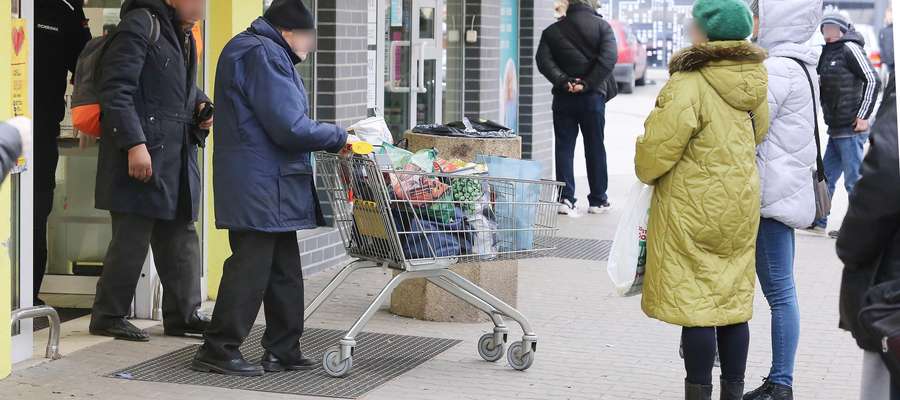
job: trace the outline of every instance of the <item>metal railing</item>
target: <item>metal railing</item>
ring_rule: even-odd
[[[50,332],[45,354],[45,357],[52,360],[56,360],[61,358],[59,351],[60,325],[60,320],[57,311],[52,307],[44,305],[45,306],[39,306],[23,308],[12,311],[11,316],[11,328],[18,321],[43,317],[49,318],[49,326]]]

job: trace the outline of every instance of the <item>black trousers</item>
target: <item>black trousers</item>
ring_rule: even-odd
[[[33,293],[34,299],[38,298],[47,266],[47,229],[48,219],[53,207],[53,200],[56,183],[55,178],[59,156],[57,141],[60,131],[59,123],[47,122],[36,118],[34,126],[34,182],[33,257]]]
[[[198,237],[194,223],[187,220],[164,221],[130,214],[112,213],[112,239],[107,252],[92,311],[92,325],[101,324],[106,320],[127,316],[148,250],[152,247],[156,268],[163,286],[163,314],[164,326],[168,328],[181,328],[190,323],[201,304],[200,288],[201,266],[201,256]]]
[[[692,328],[684,327],[682,331],[682,343],[684,351],[684,363],[687,374],[686,381],[693,384],[712,385],[712,372],[717,348],[720,357],[721,367],[721,379],[731,383],[740,383],[744,381],[749,345],[749,327],[747,322],[735,325],[719,327],[698,327]]]
[[[302,273],[296,233],[270,233],[229,231],[229,238],[232,254],[225,262],[217,299],[211,323],[204,336],[206,349],[220,356],[231,359],[240,357],[239,347],[248,336],[263,302],[265,310],[266,329],[261,342],[263,347],[280,358],[287,359],[299,346],[299,341],[303,331],[303,318],[304,302]]]

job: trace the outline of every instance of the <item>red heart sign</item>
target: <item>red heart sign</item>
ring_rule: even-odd
[[[13,41],[13,47],[16,55],[20,54],[22,47],[25,41],[25,32],[23,27],[19,27],[18,29],[14,29],[12,37]]]

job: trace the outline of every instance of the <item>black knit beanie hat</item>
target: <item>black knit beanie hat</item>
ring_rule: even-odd
[[[315,29],[315,18],[301,0],[275,0],[264,14],[264,18],[276,27],[289,30],[310,30]]]

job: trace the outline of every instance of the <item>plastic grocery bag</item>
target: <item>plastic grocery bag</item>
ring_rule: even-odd
[[[498,182],[493,184],[492,190],[496,195],[496,212],[500,239],[499,250],[504,251],[514,251],[529,250],[534,247],[534,227],[541,190],[540,184],[517,182],[507,184]],[[488,175],[492,177],[528,180],[539,180],[543,171],[543,167],[539,162],[531,160],[523,160],[494,156],[478,156],[476,162],[486,164],[488,169]]]
[[[607,267],[608,273],[616,288],[618,295],[625,297],[641,294],[646,264],[648,223],[653,191],[653,187],[638,182],[631,189],[627,208],[621,217],[615,235]]]
[[[393,137],[383,117],[371,117],[360,121],[350,126],[348,129],[352,131],[362,140],[376,146],[380,146],[384,143],[393,143]]]

